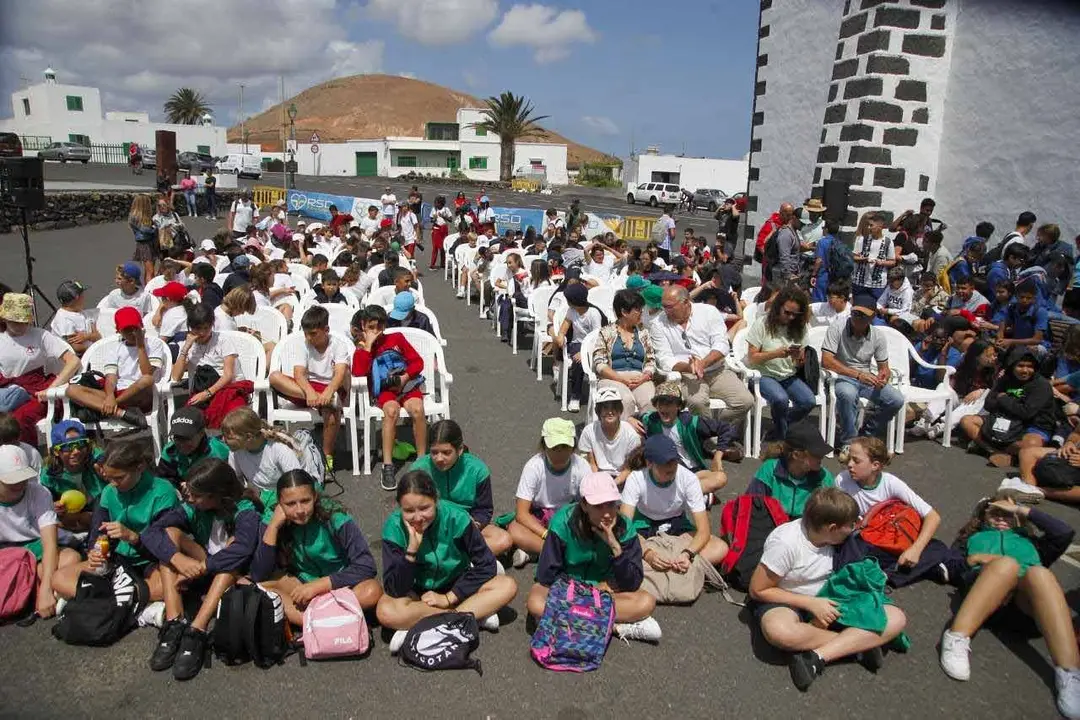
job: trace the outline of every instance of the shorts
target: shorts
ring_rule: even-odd
[[[633,521],[634,528],[639,535],[646,538],[651,537],[661,532],[665,532],[669,535],[676,536],[688,533],[692,534],[696,532],[696,528],[690,519],[685,514],[671,518],[659,520],[654,520],[636,511]]]
[[[338,391],[337,396],[339,407],[344,406],[347,402],[348,392],[343,383],[343,387]],[[329,383],[323,383],[316,381],[309,381],[310,386],[320,395],[327,389]],[[306,399],[298,399],[282,396],[279,392],[279,396],[292,403],[298,407],[307,408],[308,406]]]
[[[794,611],[802,622],[809,623],[813,620],[813,615],[807,611],[798,609],[789,605],[781,603],[766,603],[750,600],[747,606],[750,610],[753,617],[760,627],[761,621],[765,614],[771,610],[778,608],[786,608]],[[834,622],[826,629],[838,632],[846,627],[838,622]]]
[[[1045,430],[1033,426],[1025,429],[1025,434],[1033,434],[1039,436],[1045,443],[1049,443],[1051,440],[1051,433]]]
[[[414,389],[407,392],[403,395],[399,395],[396,391],[390,390],[381,391],[375,399],[375,403],[378,408],[382,409],[387,402],[395,401],[402,405],[407,401],[411,399],[416,399],[423,400],[423,392],[418,389]]]
[[[161,259],[162,254],[158,239],[155,237],[154,239],[135,243],[135,250],[132,257],[133,260],[139,262],[153,262]]]
[[[0,544],[0,547],[6,548],[19,547],[28,550],[33,553],[37,561],[41,562],[43,555],[43,548],[41,538],[36,539],[20,543],[18,542],[6,543]]]

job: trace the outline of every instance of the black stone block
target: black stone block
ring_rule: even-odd
[[[944,8],[948,0],[910,0],[910,5],[921,7],[935,9]]]
[[[766,81],[758,81],[755,86],[755,95],[759,96],[766,94]]]
[[[845,44],[842,42],[838,43],[835,58],[835,60],[840,60],[843,56]]]
[[[752,121],[752,126],[759,126],[763,124],[764,120],[764,115],[763,111],[758,111],[753,114]]]
[[[932,16],[931,21],[931,28],[935,30],[944,30],[946,25],[946,16],[942,14],[937,14]]]
[[[758,199],[756,195],[748,195],[747,198],[747,210],[750,212],[756,212],[758,207]]]
[[[869,100],[865,100],[860,103],[858,119],[863,119],[886,122],[903,122],[903,110],[901,106],[885,102]]]
[[[839,240],[850,247],[853,246],[855,239],[855,235],[856,235],[854,231],[841,231],[838,238]],[[846,226],[851,227],[856,223],[852,223],[850,224],[845,224]]]
[[[884,131],[882,141],[884,145],[907,146],[916,146],[918,134],[918,129],[914,128],[898,128],[888,128]]]
[[[874,172],[873,186],[896,189],[904,187],[906,172],[903,168],[889,168],[877,167]]]
[[[813,183],[816,184],[820,182],[822,169],[821,167],[816,167],[814,172]]]
[[[920,175],[919,180],[919,191],[924,192],[928,191],[929,184],[930,178],[925,175]]]
[[[915,29],[919,27],[920,21],[920,12],[916,10],[894,7],[878,8],[875,14],[874,27],[896,27],[908,29]]]
[[[859,213],[855,210],[848,210],[845,214],[841,222],[842,226],[850,227],[857,226]]]
[[[863,184],[865,173],[865,168],[843,167],[834,167],[831,172],[831,180],[846,182],[851,186],[858,186]]]
[[[819,144],[823,144],[826,142],[827,134],[827,129],[822,129],[820,137]]]
[[[878,165],[892,165],[891,153],[891,149],[880,147],[855,145],[850,148],[848,162],[853,163],[866,163]]]
[[[770,32],[770,25],[762,25],[759,29],[759,38],[765,38],[769,36]]]
[[[855,80],[851,80],[846,83],[844,93],[844,98],[849,99],[870,96],[880,96],[883,91],[883,79],[880,77],[869,77]]]
[[[868,58],[866,72],[871,73],[902,75],[907,75],[910,71],[910,62],[907,58],[896,56],[872,55]]]
[[[889,1],[890,0],[862,0],[860,8],[863,10],[870,9],[877,6]]]
[[[857,57],[841,62],[835,63],[832,74],[832,79],[835,80],[851,77],[857,73],[859,61]]]
[[[946,36],[940,35],[906,34],[903,39],[902,48],[904,53],[908,54],[932,57],[943,57],[945,53],[946,43]]]
[[[863,54],[874,51],[886,51],[889,49],[890,31],[886,30],[875,30],[859,37],[857,44],[857,54]]]
[[[828,98],[828,102],[832,102],[836,100],[838,92],[839,84],[832,84],[829,89]]]
[[[866,191],[853,189],[849,191],[849,206],[856,208],[880,208],[882,201],[882,191]]]
[[[762,148],[762,140],[759,138],[751,140],[751,152],[761,152]]]
[[[766,10],[772,8],[772,0],[761,0],[761,5],[760,3],[761,10]]]
[[[872,141],[874,130],[872,126],[864,124],[853,124],[844,126],[841,130],[840,141]]]
[[[840,123],[844,121],[846,116],[846,105],[842,104],[827,106],[824,118],[824,123],[829,124],[836,123]]]
[[[922,81],[904,79],[898,82],[894,97],[899,100],[905,100],[925,102],[927,99],[927,83]]]
[[[843,21],[840,27],[839,34],[840,39],[847,38],[862,32],[866,29],[868,18],[868,13],[862,13],[851,17]]]
[[[751,181],[758,181],[760,174],[760,169],[755,167],[750,167],[748,173],[748,179]]]
[[[821,164],[838,162],[840,146],[825,146],[818,149],[817,162]]]
[[[911,120],[915,123],[924,124],[929,124],[929,109],[924,107],[925,108],[920,108],[913,111]]]
[[[758,56],[757,61],[757,67],[762,67],[768,65],[768,55],[769,54],[765,53]]]

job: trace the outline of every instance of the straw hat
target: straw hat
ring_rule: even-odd
[[[827,207],[823,205],[822,201],[818,198],[812,198],[803,204],[803,209],[810,213],[822,213],[826,211]]]
[[[8,293],[4,296],[2,304],[0,304],[0,319],[7,321],[18,323],[33,323],[33,306],[32,299],[28,294],[14,293]]]

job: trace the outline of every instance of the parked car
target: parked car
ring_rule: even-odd
[[[218,172],[234,174],[238,177],[242,177],[246,176],[256,179],[260,179],[262,170],[261,163],[261,159],[250,153],[231,153],[222,158],[217,167]]]
[[[211,155],[202,153],[192,152],[181,152],[177,158],[177,167],[194,173],[196,172],[200,173],[215,167],[215,160]]]
[[[694,191],[692,200],[694,209],[699,209],[704,208],[711,212],[715,212],[723,202],[727,196],[723,191],[716,189],[699,189]]]
[[[91,159],[91,150],[87,146],[72,142],[53,142],[43,149],[38,151],[38,156],[44,160],[55,160],[65,163],[69,160],[81,162],[86,165]]]
[[[21,138],[16,133],[4,132],[0,132],[0,157],[23,157],[23,148]]]
[[[140,152],[142,160],[142,164],[144,168],[156,168],[156,149],[148,148],[142,148]]]
[[[627,194],[627,202],[632,205],[639,201],[654,207],[661,205],[679,205],[682,195],[679,185],[668,183],[650,182],[639,184],[631,188]]]

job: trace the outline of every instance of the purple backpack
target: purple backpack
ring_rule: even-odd
[[[538,664],[550,670],[573,672],[587,672],[599,667],[611,637],[614,621],[614,603],[611,595],[590,584],[567,579],[562,575],[551,585],[543,614],[531,639],[531,654]]]

